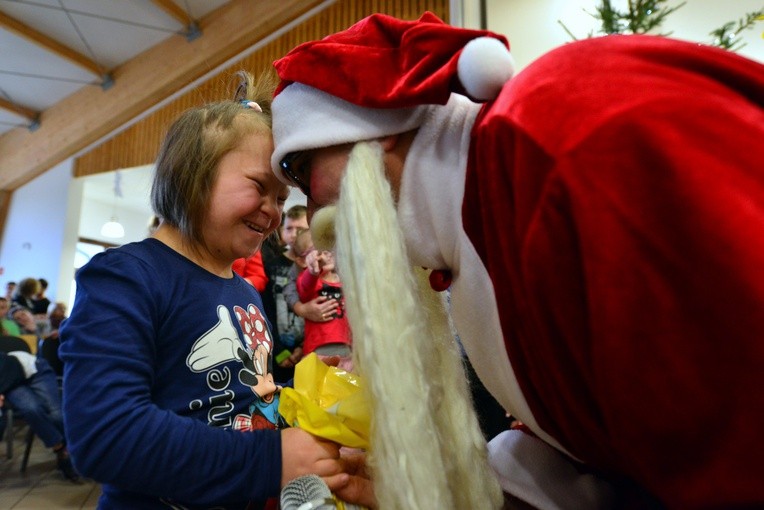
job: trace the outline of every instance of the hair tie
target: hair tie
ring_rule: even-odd
[[[246,108],[250,108],[258,112],[262,113],[263,111],[259,104],[257,102],[245,99],[240,101],[240,104]]]

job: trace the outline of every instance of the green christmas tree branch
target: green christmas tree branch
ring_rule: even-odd
[[[745,46],[745,43],[738,38],[739,34],[745,30],[752,28],[756,21],[764,18],[764,9],[746,14],[744,18],[737,20],[737,27],[734,21],[726,23],[721,27],[709,33],[714,38],[712,45],[717,46],[732,51],[736,51]]]
[[[686,4],[686,0],[673,7],[664,5],[670,0],[628,0],[627,11],[622,12],[612,6],[610,0],[602,0],[600,4],[595,7],[595,13],[591,13],[583,9],[586,13],[600,21],[600,28],[597,33],[602,35],[621,34],[642,34],[649,33],[661,26],[667,17]],[[751,28],[757,20],[764,20],[764,9],[747,14],[736,22],[729,22],[709,34],[714,37],[712,45],[732,51],[736,51],[746,45],[738,37],[743,31]],[[578,40],[562,21],[557,21],[573,40]],[[593,37],[594,33],[590,32],[587,37]],[[665,36],[671,33],[656,34]]]
[[[663,24],[667,16],[685,5],[685,1],[674,7],[667,7],[660,5],[666,3],[667,0],[629,0],[628,5],[628,14],[626,18],[630,32],[636,34],[647,33]],[[670,35],[668,34],[659,34],[662,35]]]
[[[623,12],[613,7],[610,0],[604,0],[595,7],[595,14],[584,10],[587,14],[600,21],[600,28],[597,33],[605,35],[618,34],[640,34],[647,33],[661,25],[667,16],[683,6],[687,2],[671,7],[663,5],[669,0],[629,0],[627,11]],[[573,40],[578,40],[561,20],[557,21]],[[588,37],[594,36],[591,32]]]

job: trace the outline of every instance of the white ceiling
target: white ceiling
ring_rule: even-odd
[[[9,17],[85,58],[95,64],[95,70],[78,64],[34,41],[35,37],[20,35],[0,19],[0,99],[26,110],[41,112],[83,87],[99,87],[106,82],[109,71],[133,58],[140,53],[177,33],[189,34],[190,29],[181,19],[168,13],[161,5],[172,4],[190,19],[195,20],[226,4],[227,0],[0,0],[0,17]],[[0,135],[16,127],[30,125],[33,121],[20,114],[0,107]]]

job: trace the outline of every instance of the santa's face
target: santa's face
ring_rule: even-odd
[[[336,203],[339,198],[341,182],[347,170],[350,154],[356,143],[349,143],[340,145],[310,150],[300,154],[300,164],[291,169],[295,176],[290,176],[295,184],[302,184],[309,187],[307,206],[309,222],[315,211],[324,206]],[[368,154],[364,157],[374,160],[365,160],[360,157],[354,158],[355,163],[363,166],[381,164],[396,202],[399,193],[402,174],[407,153],[415,131],[398,135],[391,135],[374,140],[380,144],[381,152],[377,154]]]
[[[305,182],[309,183],[311,195],[307,202],[308,218],[312,217],[313,212],[323,206],[335,203],[338,200],[341,180],[345,172],[352,143],[311,150],[310,159],[308,175],[305,176]]]

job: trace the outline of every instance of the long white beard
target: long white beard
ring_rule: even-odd
[[[355,368],[364,377],[372,412],[370,464],[380,508],[386,510],[435,509],[480,509],[501,508],[503,499],[500,487],[488,464],[486,448],[473,408],[459,350],[450,327],[443,297],[429,288],[426,270],[410,268],[389,185],[385,178],[381,147],[376,143],[360,142],[352,150],[335,211],[328,209],[314,218],[311,228],[316,247],[327,248],[336,242],[337,264],[345,292],[348,317],[352,330]]]

